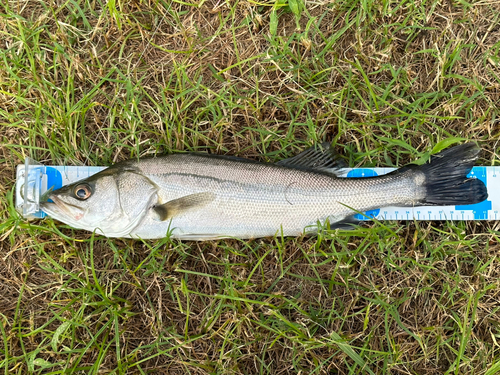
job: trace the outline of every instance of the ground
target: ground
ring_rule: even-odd
[[[108,165],[125,158],[188,150],[240,156],[262,161],[279,161],[317,142],[332,141],[350,166],[399,166],[428,157],[435,148],[468,140],[477,142],[483,150],[478,165],[500,165],[500,4],[495,1],[436,0],[228,1],[94,0],[0,1],[0,336],[0,372],[7,374],[481,374],[491,375],[500,371],[500,251],[498,222],[384,222],[313,237],[183,242],[173,240],[141,241],[108,239],[49,220],[26,222],[15,212],[12,200],[15,167],[29,155],[42,163],[57,165]]]

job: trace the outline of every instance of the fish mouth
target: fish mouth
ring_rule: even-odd
[[[79,207],[70,204],[65,202],[56,196],[55,195],[51,195],[47,198],[53,202],[46,201],[40,204],[41,209],[47,214],[52,217],[59,220],[63,219],[62,221],[69,219],[78,221],[83,218],[84,214],[84,210]]]

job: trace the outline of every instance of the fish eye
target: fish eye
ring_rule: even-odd
[[[73,192],[76,198],[80,200],[85,200],[89,198],[92,194],[92,190],[90,186],[87,184],[80,184],[75,187]]]

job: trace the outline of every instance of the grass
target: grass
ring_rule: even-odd
[[[179,150],[203,151],[273,161],[292,156],[315,142],[334,141],[351,166],[402,166],[458,140],[475,140],[484,149],[480,165],[499,165],[500,6],[492,2],[392,0],[276,1],[84,1],[50,2],[0,1],[0,163],[0,336],[0,374],[284,374],[494,374],[500,372],[499,229],[496,222],[390,222],[307,238],[273,238],[249,241],[226,240],[197,243],[165,239],[145,242],[102,238],[49,220],[27,223],[15,213],[12,198],[16,167],[27,155],[47,164],[107,165],[123,159]]]

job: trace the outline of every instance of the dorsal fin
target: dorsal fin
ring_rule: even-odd
[[[333,149],[329,143],[325,142],[311,147],[293,157],[279,161],[275,164],[287,167],[305,170],[311,170],[336,174],[337,176],[343,169],[348,167],[347,165]]]

